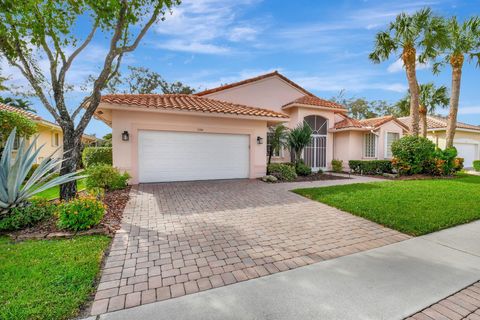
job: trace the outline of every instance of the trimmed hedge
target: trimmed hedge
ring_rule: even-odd
[[[391,147],[393,157],[392,161],[395,168],[400,175],[409,175],[425,173],[431,174],[432,162],[435,167],[435,155],[436,147],[433,142],[426,138],[418,136],[405,136],[394,142]]]
[[[352,172],[360,174],[376,175],[380,175],[384,173],[392,173],[393,167],[391,161],[387,160],[349,160],[349,166]]]
[[[475,171],[479,171],[480,173],[480,160],[477,160],[473,161],[473,166],[475,170]]]
[[[294,166],[288,164],[278,163],[271,163],[271,164],[267,166],[267,171],[268,175],[270,175],[274,176],[279,180],[288,181],[292,181],[296,179],[297,178],[297,174]]]
[[[85,147],[82,153],[82,161],[85,168],[95,165],[100,164],[104,164],[111,165],[113,164],[112,157],[112,147]]]

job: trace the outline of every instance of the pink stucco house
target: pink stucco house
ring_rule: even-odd
[[[304,161],[315,170],[329,170],[333,159],[343,160],[346,168],[350,159],[387,159],[391,157],[390,145],[409,130],[405,124],[392,117],[375,118],[361,121],[349,118],[343,106],[320,98],[311,93],[278,72],[273,72],[253,78],[208,90],[192,95],[104,95],[95,115],[113,128],[113,161],[115,166],[130,173],[132,177],[132,183],[262,177],[266,172],[268,128],[282,122],[291,129],[306,120],[314,132],[311,145],[304,150]],[[274,156],[274,161],[289,161],[289,152],[282,151]]]

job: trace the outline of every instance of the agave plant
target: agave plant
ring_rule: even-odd
[[[27,148],[26,139],[21,138],[16,156],[12,157],[12,153],[16,134],[16,128],[10,134],[6,142],[0,161],[0,218],[8,213],[13,208],[18,207],[22,207],[28,204],[28,199],[36,194],[52,187],[82,178],[76,172],[57,177],[54,171],[64,160],[59,160],[48,157],[43,160],[34,171],[27,181],[25,180],[34,163],[37,156],[43,146],[34,151],[34,146],[38,137],[37,136]]]

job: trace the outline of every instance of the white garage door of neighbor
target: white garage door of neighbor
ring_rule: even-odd
[[[139,182],[153,182],[182,181],[221,179],[248,178],[249,174],[249,135],[223,134],[199,133],[156,131],[140,131],[138,138],[138,148]]]
[[[473,162],[474,160],[478,160],[478,145],[474,144],[464,143],[453,143],[456,148],[458,152],[458,157],[464,158],[464,167],[469,168],[473,167]]]

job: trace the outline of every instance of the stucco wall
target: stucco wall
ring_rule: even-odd
[[[113,157],[113,164],[121,170],[129,172],[132,176],[131,183],[138,184],[138,130],[156,130],[192,132],[246,134],[250,136],[250,178],[256,178],[265,175],[266,171],[266,163],[265,159],[266,149],[266,139],[267,125],[266,121],[239,119],[197,115],[197,116],[185,114],[172,114],[143,111],[137,111],[133,112],[129,111],[113,110],[112,115],[113,123],[112,127]],[[126,142],[121,140],[121,135],[124,130],[129,132],[130,140]],[[263,137],[264,144],[257,144],[256,140],[258,136]]]
[[[454,142],[465,143],[480,143],[480,133],[472,132],[457,131],[455,135]],[[446,145],[446,132],[444,131],[438,131],[436,132],[428,132],[427,137],[435,143],[439,148],[444,149]]]
[[[277,77],[271,77],[262,80],[225,90],[206,95],[205,97],[232,102],[251,106],[260,107],[282,112],[281,107],[286,104],[305,95],[304,93],[303,93],[286,82]]]
[[[388,159],[385,157],[386,145],[386,136],[388,132],[397,133],[399,134],[400,139],[403,135],[403,128],[393,121],[390,121],[381,126],[377,132],[379,133],[378,139],[378,143],[377,147],[378,153],[377,158],[380,159]]]
[[[54,152],[54,158],[61,158],[63,154],[63,148],[61,147],[63,144],[63,132],[59,129],[42,126],[38,126],[38,130],[37,134],[39,135],[38,139],[36,143],[36,147],[38,148],[43,145],[44,145],[37,157],[36,162],[39,163],[46,157],[51,156]],[[54,132],[59,134],[59,146],[54,146],[52,143],[52,135]],[[57,152],[56,150],[60,147],[60,148]]]

